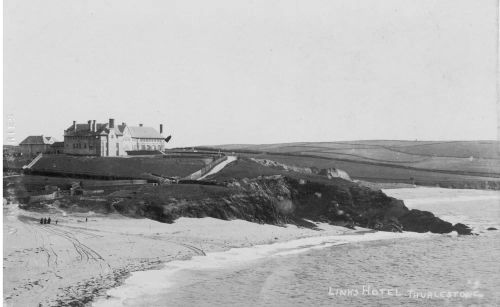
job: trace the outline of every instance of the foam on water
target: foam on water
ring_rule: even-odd
[[[474,232],[483,232],[490,227],[500,228],[500,216],[498,216],[498,208],[500,205],[500,191],[461,189],[451,189],[427,187],[418,187],[419,188],[384,189],[383,192],[390,196],[403,200],[406,206],[412,209],[416,209],[430,211],[440,218],[453,224],[458,223],[466,224],[472,228]],[[474,203],[474,207],[469,205]]]
[[[175,261],[166,263],[162,269],[132,273],[123,285],[108,291],[109,298],[97,301],[93,306],[131,306],[144,305],[144,298],[162,294],[174,286],[184,272],[225,269],[247,264],[252,261],[268,258],[294,256],[313,250],[321,251],[331,247],[353,243],[404,238],[443,238],[447,237],[459,239],[456,233],[452,233],[442,236],[429,234],[407,233],[372,232],[363,234],[314,237],[265,245],[261,245],[245,248],[236,248],[223,252],[209,253],[205,256],[196,256],[186,261]],[[498,213],[498,204],[500,204],[500,191],[456,190],[437,188],[415,188],[413,189],[403,189],[383,190],[389,195],[403,200],[409,208],[432,211],[436,216],[453,223],[465,223],[476,229],[484,229],[489,226],[497,226],[500,220]],[[457,241],[462,244],[474,244],[475,240]],[[407,256],[411,258],[414,252],[410,246]],[[484,239],[488,240],[489,235],[495,235],[494,231],[486,234]],[[455,243],[443,242],[449,245],[453,247]]]
[[[136,272],[132,273],[130,277],[125,280],[124,284],[107,292],[109,298],[105,299],[99,300],[92,305],[96,307],[107,306],[131,306],[135,305],[134,300],[146,296],[151,296],[156,294],[160,294],[175,284],[175,275],[184,270],[206,270],[224,268],[268,257],[277,257],[303,253],[315,249],[321,249],[337,245],[341,245],[350,243],[392,239],[405,238],[423,238],[431,234],[420,234],[408,232],[402,233],[376,232],[363,234],[342,235],[305,238],[296,240],[265,245],[258,245],[246,248],[234,248],[224,252],[219,252],[209,253],[205,256],[195,256],[189,260],[181,261],[174,261],[166,263],[162,269]]]
[[[450,202],[467,202],[471,201],[494,200],[500,202],[500,191],[482,190],[460,189],[451,189],[428,187],[419,187],[415,188],[387,189],[383,189],[383,192],[393,197],[404,200],[405,204],[410,207],[423,204],[430,204],[428,203],[436,204]]]

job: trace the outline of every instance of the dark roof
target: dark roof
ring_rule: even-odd
[[[125,125],[118,125],[117,127],[120,133],[123,134],[124,131],[127,126]]]
[[[65,135],[76,136],[80,136],[105,135],[109,133],[110,131],[109,124],[107,123],[96,123],[96,131],[91,131],[89,126],[87,122],[83,124],[76,124],[76,131],[74,126],[72,125],[65,130]],[[113,129],[116,135],[122,135],[122,129],[120,132],[120,129],[116,127]]]
[[[52,137],[45,137],[42,135],[39,135],[35,136],[29,136],[19,143],[19,145],[48,145],[53,144],[56,140]]]
[[[151,127],[146,127],[128,126],[130,133],[132,138],[148,138],[163,139],[164,137],[155,129]]]
[[[114,130],[115,134],[119,136],[123,135],[126,128],[128,128],[130,132],[132,138],[144,138],[163,139],[164,137],[155,129],[151,127],[135,126],[128,126],[126,124],[122,125],[116,125],[112,130]],[[110,132],[109,123],[96,123],[96,131],[91,131],[87,122],[83,124],[76,124],[76,128],[72,125],[65,130],[65,135],[72,136],[79,136],[106,135]]]

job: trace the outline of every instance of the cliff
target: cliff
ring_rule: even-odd
[[[461,224],[453,225],[436,217],[430,212],[408,209],[402,201],[385,195],[381,190],[377,190],[337,177],[338,171],[328,170],[305,170],[292,167],[271,165],[244,158],[231,163],[219,172],[204,181],[195,181],[177,184],[130,186],[111,186],[97,189],[99,193],[92,193],[92,186],[89,191],[84,190],[81,195],[72,195],[66,191],[68,184],[51,179],[51,183],[61,189],[61,197],[54,201],[27,202],[21,206],[23,209],[41,211],[51,210],[80,213],[92,211],[101,214],[117,212],[127,216],[140,218],[144,217],[162,222],[171,223],[180,217],[212,217],[226,220],[240,219],[252,222],[277,225],[292,224],[314,228],[316,222],[323,222],[352,228],[357,226],[385,231],[406,231],[444,233],[456,231],[460,234],[470,234],[471,230],[466,226]],[[4,185],[12,196],[22,202],[21,194],[11,192],[23,187],[34,190],[28,186],[30,176],[15,177],[19,182]],[[49,184],[46,177],[42,186]]]
[[[389,197],[379,190],[375,190],[338,178],[328,179],[328,177],[287,171],[278,171],[249,160],[240,160],[229,167],[213,178],[212,185],[185,185],[181,188],[163,187],[159,193],[154,187],[146,188],[135,196],[115,203],[114,208],[122,214],[133,216],[143,216],[163,222],[172,222],[179,217],[210,217],[228,220],[233,219],[241,219],[253,222],[281,225],[288,223],[315,228],[314,222],[325,222],[352,228],[357,226],[386,231],[406,231],[444,233],[456,231],[460,234],[470,234],[470,228],[461,224],[453,225],[436,217],[430,212],[408,209],[402,201]],[[254,178],[240,177],[245,174],[255,176]]]

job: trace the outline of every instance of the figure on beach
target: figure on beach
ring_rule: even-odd
[[[86,216],[85,222],[89,221],[88,220],[88,218]]]
[[[46,218],[43,218],[43,223],[41,224],[46,224],[47,222]]]
[[[43,218],[40,218],[40,224],[43,224]]]
[[[47,220],[47,222],[49,225],[51,221],[50,216]]]

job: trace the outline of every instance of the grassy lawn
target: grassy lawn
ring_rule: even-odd
[[[200,158],[186,158],[178,157],[174,158],[154,157],[129,157],[125,158],[119,157],[81,157],[61,155],[43,156],[35,165],[32,170],[36,172],[46,172],[57,173],[63,175],[79,174],[101,176],[112,176],[118,178],[146,178],[146,173],[152,173],[172,177],[176,176],[183,177],[195,172],[205,166],[206,159]]]

